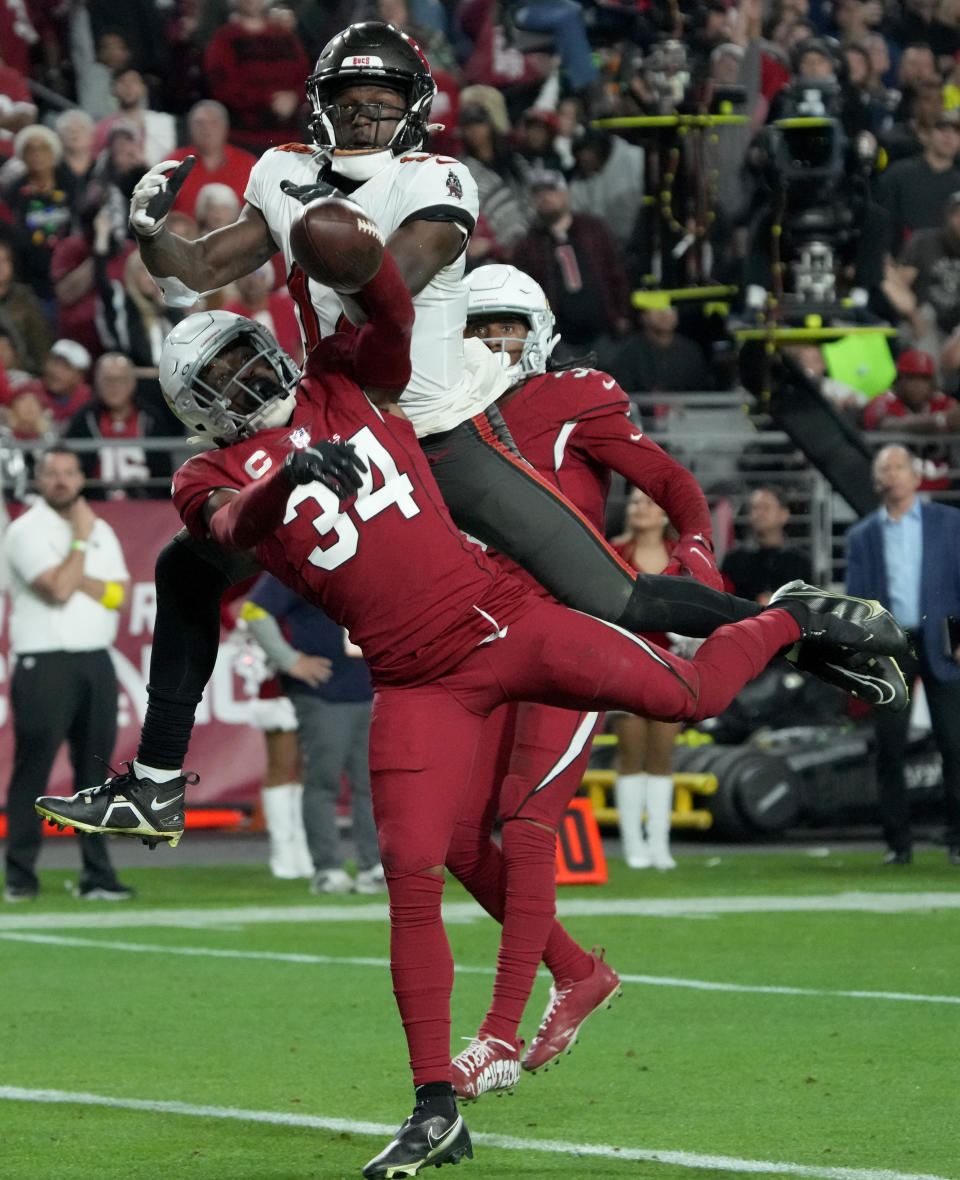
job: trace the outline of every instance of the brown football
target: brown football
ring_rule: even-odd
[[[358,291],[377,273],[382,262],[384,247],[384,234],[358,205],[346,199],[337,197],[322,197],[300,208],[291,226],[290,233],[291,247],[294,259],[309,277],[340,292],[349,293]]]

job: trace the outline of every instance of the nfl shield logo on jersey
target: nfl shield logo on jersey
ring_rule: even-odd
[[[305,427],[298,427],[289,435],[289,440],[293,447],[297,449],[307,449],[310,444],[310,439],[309,434]]]
[[[449,195],[459,200],[462,200],[463,194],[462,184],[458,176],[457,176],[452,169],[448,172],[446,183]]]

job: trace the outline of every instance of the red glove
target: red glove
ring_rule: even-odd
[[[711,542],[701,534],[683,534],[675,546],[670,561],[662,572],[667,575],[682,575],[691,576],[702,583],[716,590],[724,590],[724,584],[713,553]]]

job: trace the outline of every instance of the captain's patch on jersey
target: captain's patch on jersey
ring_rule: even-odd
[[[449,195],[459,200],[463,199],[463,190],[461,182],[455,172],[451,169],[448,173],[446,179],[447,188]]]

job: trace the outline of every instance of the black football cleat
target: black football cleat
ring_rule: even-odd
[[[368,1180],[391,1180],[395,1178],[416,1176],[423,1167],[430,1165],[438,1167],[446,1163],[457,1164],[462,1157],[473,1158],[470,1136],[462,1116],[456,1112],[450,1115],[433,1113],[419,1106],[406,1120],[392,1141],[363,1168],[362,1175]]]
[[[890,712],[899,712],[909,704],[909,692],[902,673],[895,659],[889,656],[831,648],[824,645],[800,642],[787,655],[787,659],[802,671],[806,671],[879,709]]]
[[[36,811],[52,825],[60,828],[71,827],[80,832],[110,834],[139,838],[151,848],[164,841],[175,848],[183,833],[185,824],[184,797],[186,784],[198,781],[196,775],[183,775],[164,783],[158,783],[148,778],[138,778],[129,762],[126,771],[107,780],[99,786],[77,792],[73,797],[41,796],[35,802]]]
[[[768,606],[787,610],[796,620],[802,631],[802,638],[808,642],[895,657],[905,654],[909,649],[909,642],[899,623],[878,601],[859,598],[815,587],[798,579],[779,587],[771,596]]]

